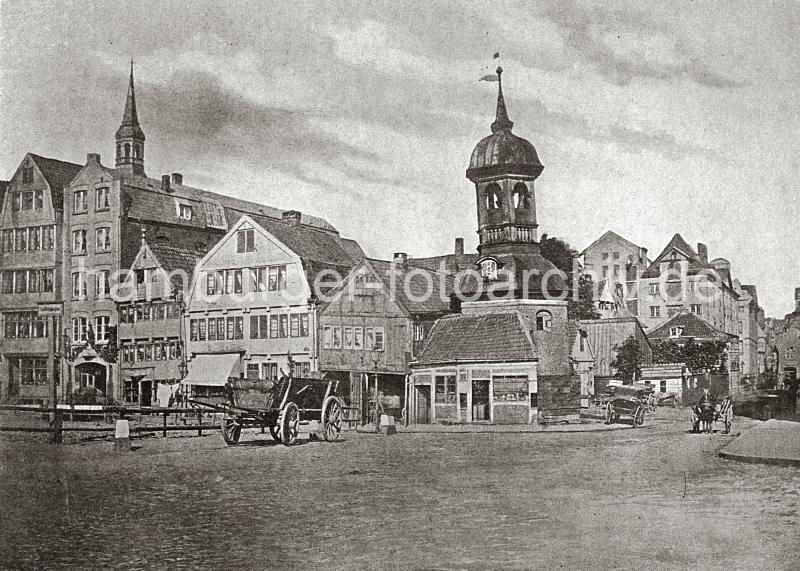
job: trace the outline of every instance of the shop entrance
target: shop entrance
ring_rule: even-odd
[[[490,421],[490,380],[472,380],[472,421]]]
[[[431,397],[431,390],[429,385],[417,385],[415,388],[415,422],[419,424],[427,424],[431,422],[431,413],[430,409]]]

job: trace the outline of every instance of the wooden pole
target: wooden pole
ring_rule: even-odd
[[[163,416],[163,426],[162,437],[166,438],[167,434],[167,420],[168,414],[166,411]]]

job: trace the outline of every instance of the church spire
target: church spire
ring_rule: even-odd
[[[513,127],[513,122],[509,119],[503,94],[502,87],[502,78],[503,68],[498,66],[497,70],[496,70],[498,82],[498,94],[496,114],[496,118],[490,127],[493,133],[504,130],[511,130]]]
[[[129,83],[125,107],[121,124],[116,133],[116,166],[130,174],[144,175],[144,168],[143,164],[145,135],[139,123],[136,105],[134,85],[133,66],[133,61],[131,60]]]

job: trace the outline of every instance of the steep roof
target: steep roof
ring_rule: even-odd
[[[168,272],[179,270],[184,271],[191,278],[195,268],[200,259],[205,255],[205,252],[178,247],[170,244],[158,243],[148,244],[151,251],[162,267]]]
[[[578,254],[579,255],[584,255],[586,251],[592,248],[599,243],[608,238],[613,238],[622,242],[630,246],[631,248],[640,249],[640,246],[637,245],[616,233],[608,229],[607,231]]]
[[[454,280],[452,276],[411,265],[367,258],[366,262],[383,281],[386,289],[393,288],[390,293],[398,304],[411,314],[441,313],[450,311],[450,303],[449,296],[453,289]],[[442,300],[442,290],[447,298]]]
[[[466,315],[458,314],[444,317],[438,320],[430,332],[425,346],[412,366],[417,366],[462,362],[509,362],[532,361],[537,359],[536,349],[526,330],[519,313],[515,311],[481,315]]]
[[[66,162],[29,153],[28,155],[35,163],[50,187],[51,191],[53,206],[59,210],[63,208],[63,189],[71,183],[83,167],[82,165]]]
[[[633,317],[618,317],[605,319],[585,320],[580,321],[581,326],[587,331],[589,342],[595,354],[595,375],[599,377],[607,377],[615,374],[611,364],[615,357],[617,352],[615,348],[623,343],[630,336],[634,336],[640,343],[640,347],[644,342],[644,364],[649,364],[652,360],[652,349],[650,342],[639,321]]]
[[[448,273],[455,274],[469,268],[473,269],[480,256],[476,253],[471,253],[457,254],[453,253],[444,255],[416,258],[408,258],[408,264],[429,269],[433,271],[440,271],[443,265]]]
[[[708,339],[728,340],[730,338],[736,338],[736,335],[727,333],[721,330],[716,328],[709,323],[698,316],[686,311],[681,311],[662,324],[648,332],[648,337],[652,340],[662,340],[671,338],[676,339],[676,337],[670,337],[670,329],[677,327],[682,329],[682,333],[677,339],[688,340],[688,338],[699,339],[703,340]]]
[[[324,263],[329,265],[350,268],[354,266],[355,262],[342,245],[338,234],[301,224],[294,224],[263,216],[249,215],[252,220],[271,234],[297,254],[304,261]]]

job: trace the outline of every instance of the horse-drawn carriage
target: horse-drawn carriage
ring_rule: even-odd
[[[272,437],[288,447],[297,441],[300,425],[308,425],[316,421],[320,433],[327,442],[335,441],[340,435],[343,419],[343,400],[337,396],[338,381],[312,377],[295,378],[291,376],[284,376],[278,381],[262,380],[230,379],[226,385],[227,402],[212,404],[193,400],[194,403],[211,408],[222,413],[221,428],[223,440],[229,445],[234,445],[239,441],[242,429],[252,427],[268,428]]]
[[[614,385],[606,388],[611,392],[606,404],[606,423],[610,424],[619,420],[622,415],[631,416],[633,423],[633,427],[641,426],[645,422],[646,414],[654,405],[652,389],[644,387],[625,385]]]
[[[731,429],[733,417],[733,410],[732,401],[730,396],[726,396],[720,401],[711,401],[692,407],[691,412],[692,431],[696,433],[701,431],[708,433],[713,432],[715,422],[719,422],[723,423],[725,435],[729,433]]]

